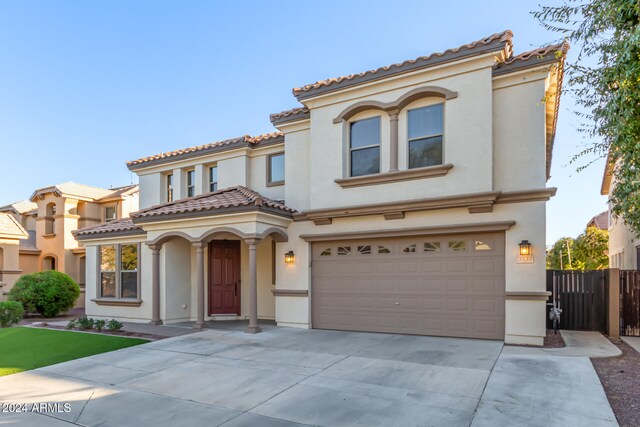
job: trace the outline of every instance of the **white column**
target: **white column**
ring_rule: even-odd
[[[204,263],[204,244],[200,242],[192,244],[196,249],[196,284],[197,288],[196,299],[196,321],[193,328],[200,329],[204,327],[205,298]]]
[[[148,323],[155,325],[160,325],[163,323],[160,317],[160,253],[161,245],[148,245],[152,252],[152,287],[151,291],[152,307],[152,320]]]
[[[247,239],[246,242],[249,247],[249,288],[250,294],[249,317],[249,325],[246,332],[249,333],[257,333],[261,332],[261,328],[258,326],[257,311],[257,245],[261,239]]]

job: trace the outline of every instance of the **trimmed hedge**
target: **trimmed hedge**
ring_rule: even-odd
[[[52,318],[72,308],[80,293],[80,287],[67,275],[57,271],[46,271],[25,275],[20,278],[9,292],[9,300],[20,302],[28,313],[38,313],[47,318]]]
[[[0,327],[7,327],[17,323],[23,318],[24,313],[24,309],[21,303],[13,301],[7,301],[3,302],[0,302]]]

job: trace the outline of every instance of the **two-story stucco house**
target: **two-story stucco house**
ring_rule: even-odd
[[[545,203],[557,190],[547,188],[566,45],[556,45],[514,56],[510,30],[457,48],[359,74],[325,80],[292,90],[301,107],[270,116],[278,132],[256,137],[245,136],[130,161],[127,166],[140,177],[140,210],[129,219],[83,229],[74,234],[87,247],[87,315],[153,323],[191,321],[201,328],[206,320],[249,318],[248,332],[259,332],[258,319],[273,319],[281,326],[498,339],[513,343],[541,345],[545,334]]]
[[[85,282],[85,249],[75,239],[72,233],[80,228],[106,223],[128,217],[131,211],[137,211],[139,207],[139,193],[137,185],[129,185],[117,188],[105,189],[72,182],[67,182],[35,190],[30,199],[0,207],[0,213],[10,214],[27,231],[27,237],[20,240],[19,257],[19,269],[15,269],[17,274],[26,274],[46,270],[56,270],[69,274],[80,286],[83,293]],[[77,306],[83,306],[85,298],[82,294]]]

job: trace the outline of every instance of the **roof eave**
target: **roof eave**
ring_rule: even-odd
[[[344,79],[342,81],[316,87],[297,93],[294,90],[294,95],[298,101],[308,100],[317,96],[339,91],[343,89],[368,83],[390,77],[408,73],[419,70],[431,67],[493,52],[504,52],[511,43],[508,39],[502,38],[483,45],[477,45],[473,47],[461,49],[456,52],[449,52],[440,56],[436,55],[432,55],[425,59],[411,63],[403,64],[402,66],[392,67],[369,74],[355,77],[351,79]]]
[[[284,211],[280,209],[262,205],[251,204],[251,205],[236,206],[223,208],[198,210],[198,211],[175,213],[151,215],[142,217],[132,218],[134,224],[144,224],[161,222],[174,220],[189,219],[231,214],[242,213],[260,212],[265,213],[272,214],[286,218],[293,219],[292,212]]]

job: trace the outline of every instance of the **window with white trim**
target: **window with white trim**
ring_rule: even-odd
[[[187,178],[187,197],[191,197],[195,196],[195,170],[190,170],[186,172]]]
[[[218,187],[218,169],[217,165],[209,167],[209,191],[212,192],[217,191]]]

